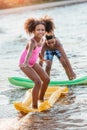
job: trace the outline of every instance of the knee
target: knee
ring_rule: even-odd
[[[50,78],[48,76],[47,81],[48,84],[50,82]]]
[[[47,75],[44,79],[44,82],[48,84],[50,81],[49,75],[48,77]]]
[[[41,80],[37,79],[35,82],[35,86],[38,86],[40,88],[42,84]]]

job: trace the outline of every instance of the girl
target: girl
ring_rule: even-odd
[[[25,74],[28,78],[29,78],[35,83],[34,87],[32,91],[32,107],[35,109],[39,108],[38,107],[38,99],[42,101],[44,100],[44,96],[47,88],[50,81],[49,77],[45,71],[44,71],[40,65],[36,63],[39,56],[39,54],[42,48],[43,42],[44,44],[43,35],[44,37],[46,30],[47,32],[51,31],[51,28],[50,28],[47,30],[45,17],[44,20],[40,19],[28,18],[30,19],[27,19],[24,25],[24,27],[26,31],[28,34],[32,34],[35,35],[31,39],[26,46],[26,47],[22,53],[22,55],[21,55],[19,64],[20,68]],[[50,22],[50,21],[51,20],[47,21]]]

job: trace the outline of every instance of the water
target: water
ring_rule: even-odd
[[[16,113],[17,113],[14,108],[12,103],[16,100],[20,100],[23,96],[26,90],[18,88],[12,85],[8,82],[8,77],[15,76],[19,76],[24,77],[24,75],[20,70],[18,66],[18,62],[21,52],[25,46],[25,45],[30,37],[28,37],[24,31],[23,24],[24,26],[24,21],[29,17],[41,17],[45,15],[47,15],[51,16],[54,20],[56,26],[55,33],[63,45],[64,48],[71,63],[74,70],[77,75],[77,77],[79,77],[87,75],[87,50],[87,3],[83,3],[85,4],[80,4],[76,5],[68,6],[57,8],[45,9],[41,10],[29,11],[20,12],[17,11],[13,13],[6,14],[0,15],[0,69],[0,95],[0,118],[6,118],[15,117]],[[39,113],[31,114],[30,120],[32,117],[32,130],[44,130],[42,129],[55,130],[86,130],[87,128],[87,86],[83,86],[77,85],[79,86],[74,86],[70,88],[70,90],[69,94],[52,108],[48,111],[44,113]],[[54,80],[58,80],[67,79],[67,77],[61,65],[57,60],[55,56],[51,72],[51,79]]]

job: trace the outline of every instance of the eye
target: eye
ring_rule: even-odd
[[[54,44],[54,42],[48,42],[48,44]]]
[[[42,31],[45,31],[45,29],[42,29]]]

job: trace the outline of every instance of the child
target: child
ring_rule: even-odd
[[[41,51],[40,57],[41,59],[39,63],[41,66],[42,66],[44,59],[42,58],[44,55],[45,52],[46,61],[45,59],[46,65],[46,71],[49,76],[50,74],[50,72],[51,68],[54,55],[57,56],[57,57],[64,68],[67,75],[70,80],[75,79],[76,78],[76,74],[74,73],[70,63],[63,48],[63,47],[60,42],[55,36],[53,33],[54,29],[54,27],[53,26],[53,31],[52,29],[51,32],[47,34],[46,35],[46,40]],[[52,27],[53,25],[50,24],[49,27],[49,29],[51,25]]]
[[[46,29],[46,21],[39,19],[30,18],[28,19],[27,19],[24,25],[25,29],[28,34],[32,34],[34,35],[33,38],[31,38],[26,46],[26,47],[22,53],[22,55],[21,55],[19,64],[20,68],[25,74],[28,78],[29,78],[35,83],[34,87],[32,91],[32,108],[37,109],[38,107],[38,99],[42,101],[44,100],[44,96],[47,88],[50,81],[49,77],[45,71],[44,71],[40,65],[36,63],[39,56],[39,54],[42,48],[42,46],[44,42],[43,36],[45,35],[46,31],[48,32],[52,30],[51,29],[47,30]],[[50,20],[49,21],[50,23]]]

